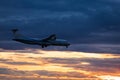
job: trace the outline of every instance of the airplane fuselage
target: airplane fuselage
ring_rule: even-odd
[[[12,40],[16,41],[26,44],[39,45],[43,46],[42,47],[42,48],[53,45],[56,46],[64,46],[68,47],[70,45],[67,41],[62,39],[51,40],[45,41],[36,39],[32,38],[34,39],[30,38],[28,39],[14,39]]]
[[[61,39],[57,39],[55,34],[53,34],[49,36],[46,38],[39,40],[41,39],[35,38],[30,38],[23,35],[19,33],[18,34],[18,29],[12,29],[13,35],[14,35],[14,39],[12,40],[26,44],[36,45],[40,45],[42,48],[53,45],[54,46],[64,46],[68,47],[70,44],[65,40]]]

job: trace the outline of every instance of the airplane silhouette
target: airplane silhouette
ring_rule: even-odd
[[[33,38],[27,37],[17,32],[20,30],[16,29],[12,29],[13,35],[14,33],[14,38],[12,40],[26,44],[36,45],[40,45],[42,48],[50,46],[66,46],[67,49],[70,44],[67,40],[61,39],[57,39],[55,34],[53,34],[46,38],[42,39],[37,38]]]

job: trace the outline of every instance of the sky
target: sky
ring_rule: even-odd
[[[116,80],[120,77],[119,71],[120,61],[120,26],[120,0],[1,0],[0,3],[0,79],[6,80],[10,79],[19,80],[17,79],[24,80],[28,79],[35,80],[58,80],[77,79],[79,80],[85,78],[92,78],[103,79],[110,78]],[[22,34],[31,37],[42,39],[52,34],[56,34],[58,38],[67,39],[71,44],[69,48],[62,47],[58,47],[50,46],[44,49],[39,46],[35,45],[29,45],[16,42],[12,40],[13,36],[11,30],[11,29],[18,28]]]

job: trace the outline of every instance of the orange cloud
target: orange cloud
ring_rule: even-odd
[[[2,70],[7,71],[4,73],[0,73],[0,78],[4,78],[5,80],[5,76],[10,78],[12,79],[21,78],[21,80],[24,79],[35,80],[33,79],[40,80],[37,78],[46,79],[53,79],[59,80],[57,79],[63,80],[67,80],[68,78],[72,80],[76,79],[77,80],[82,80],[83,78],[87,80],[91,79],[104,79],[106,75],[110,75],[111,79],[113,79],[113,77],[116,79],[115,77],[120,78],[117,76],[120,76],[119,72],[120,68],[119,70],[120,63],[119,65],[120,57],[120,56],[116,54],[112,54],[90,53],[77,52],[59,51],[50,51],[36,50],[28,49],[30,50],[16,51],[4,51],[0,52],[0,70]],[[19,73],[15,75],[13,73]],[[5,74],[8,73],[10,74]],[[25,74],[20,74],[23,73]],[[8,80],[7,78],[6,80]],[[6,69],[3,69],[4,68]]]

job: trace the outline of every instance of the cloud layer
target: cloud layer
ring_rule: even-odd
[[[9,51],[0,52],[0,79],[5,80],[19,80],[17,79],[24,80],[28,79],[31,80],[41,80],[39,79],[46,80],[72,80],[95,79],[105,79],[102,77],[107,77],[109,74],[109,79],[114,79],[114,77],[118,77],[119,80],[120,73],[119,75],[120,58],[119,54],[104,54],[88,53],[76,52],[58,51],[44,51],[38,50],[38,51],[37,55],[35,52],[28,53],[23,51],[24,52],[16,51]],[[66,56],[69,55],[71,56]],[[50,54],[52,55],[49,55]]]

